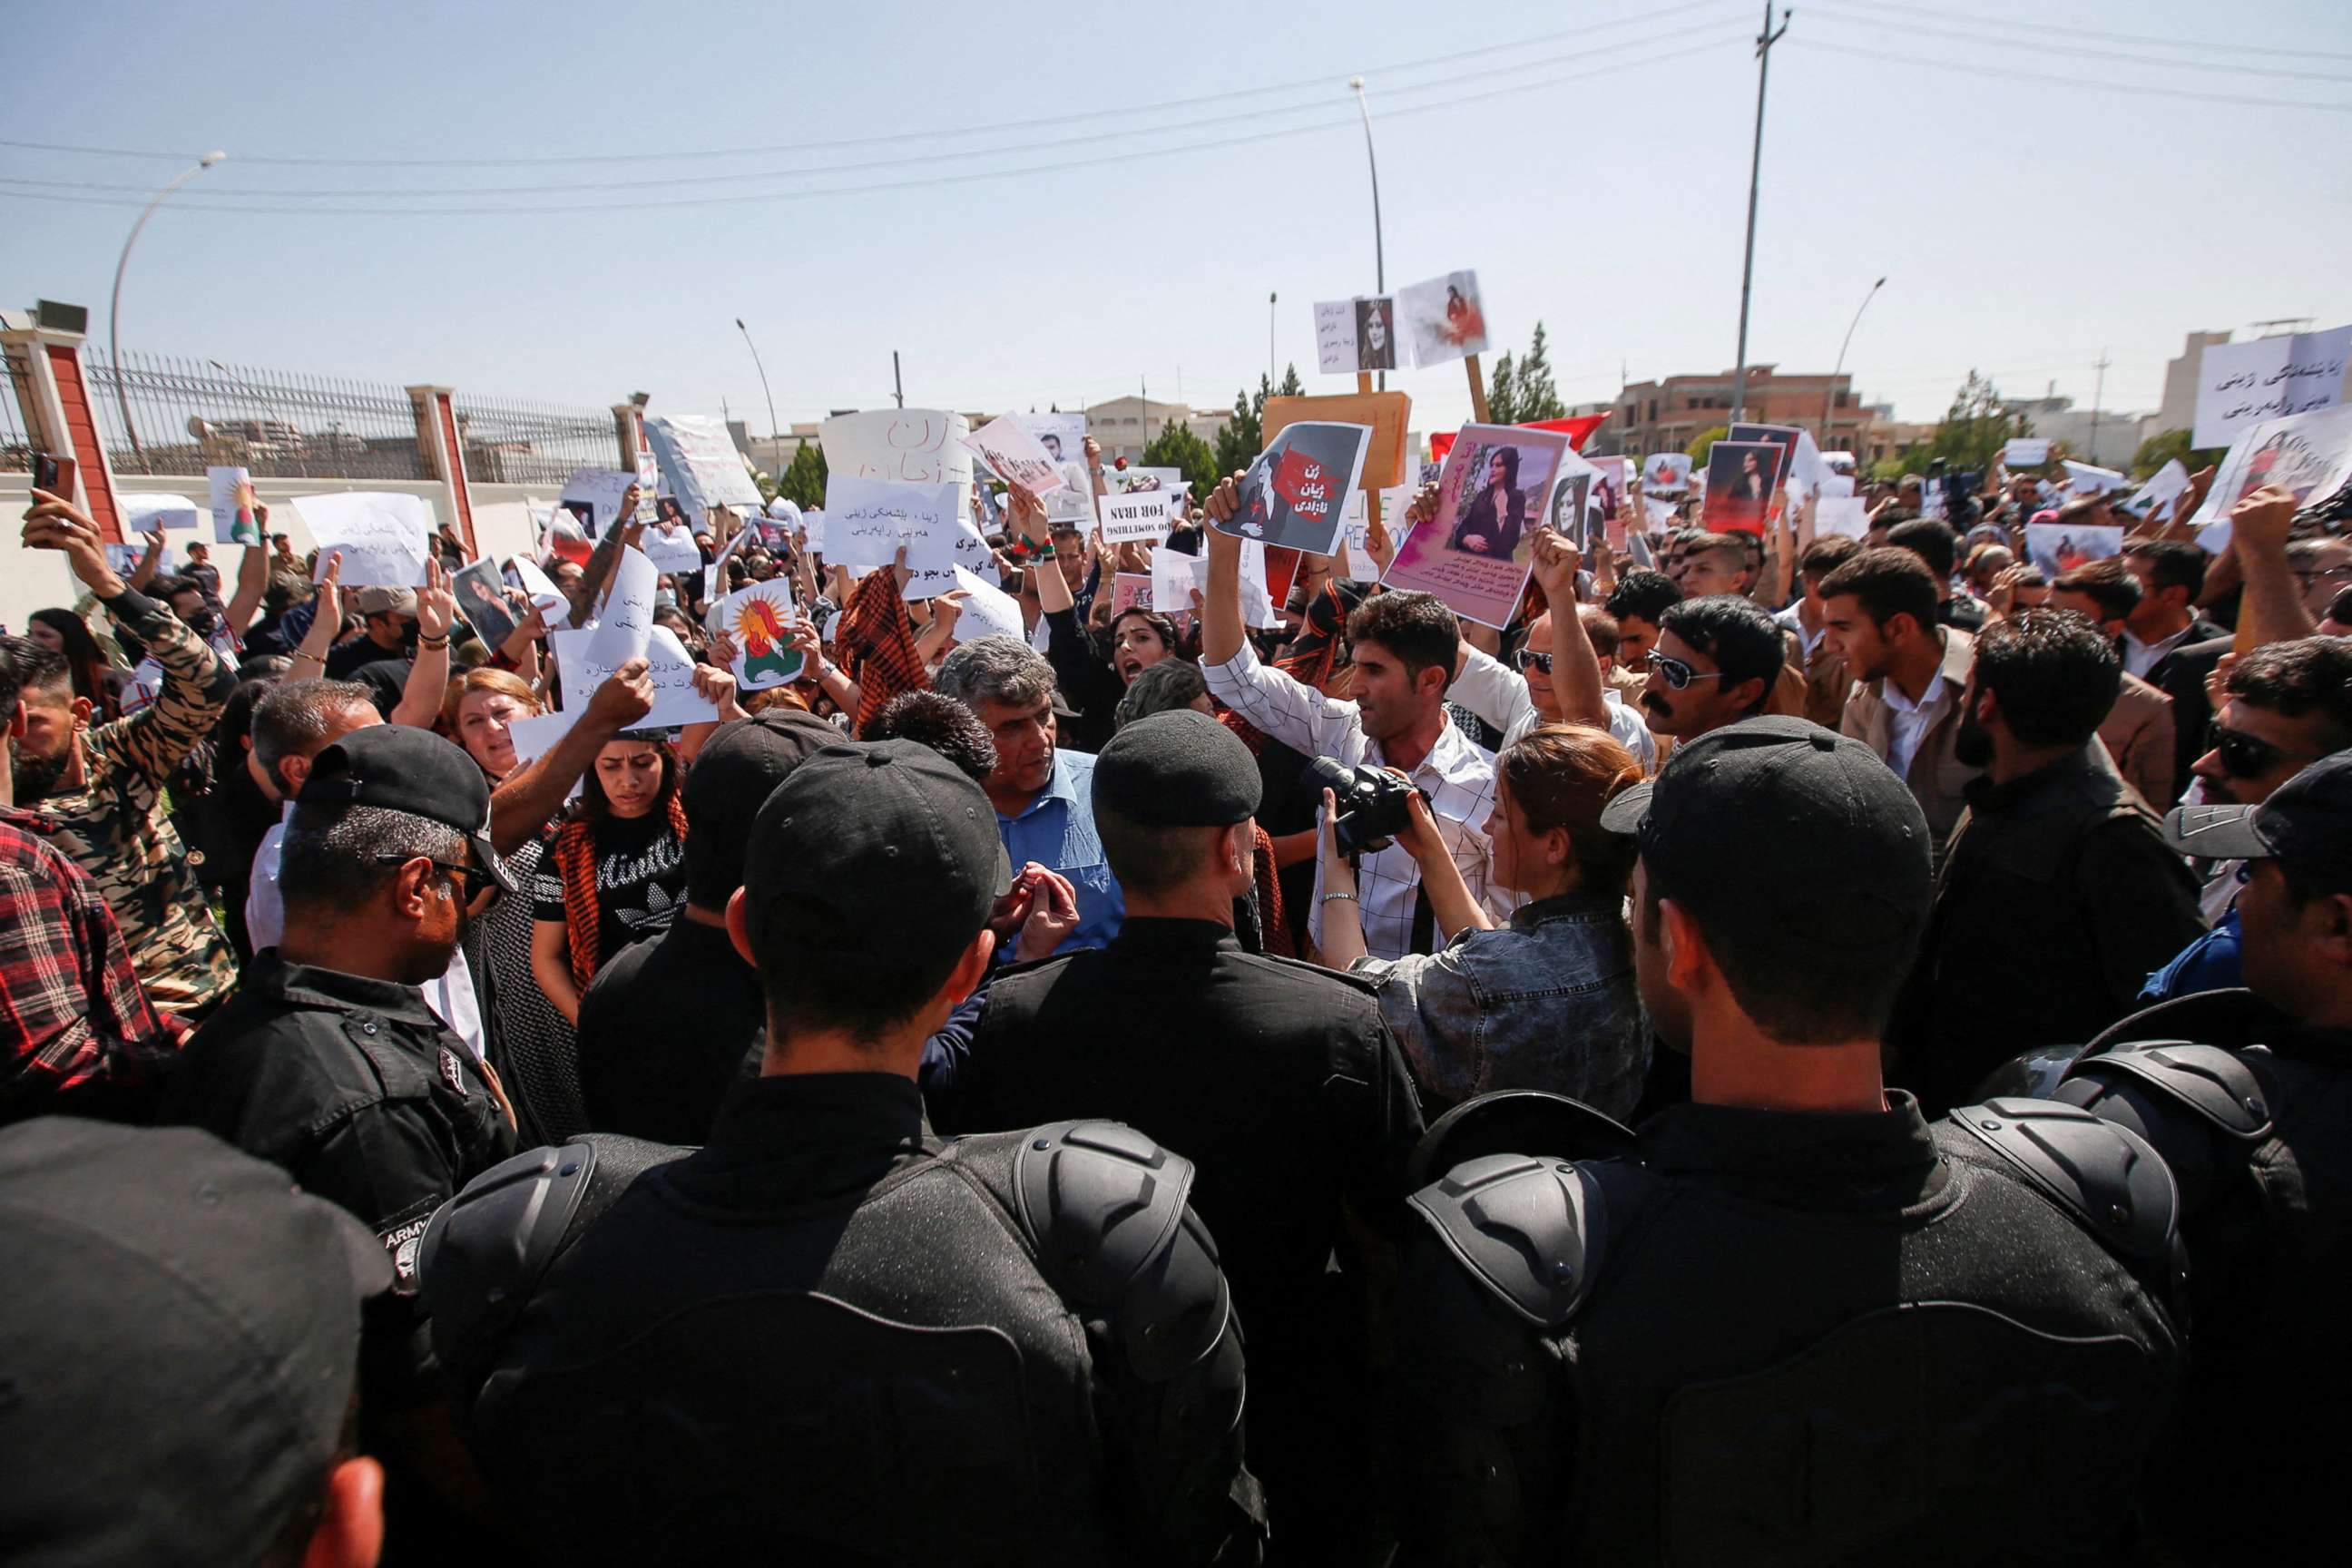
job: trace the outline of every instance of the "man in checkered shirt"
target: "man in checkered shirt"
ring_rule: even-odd
[[[1309,756],[1329,756],[1349,768],[1367,763],[1398,770],[1428,796],[1442,836],[1473,895],[1502,920],[1509,907],[1488,893],[1489,840],[1486,830],[1495,806],[1494,759],[1451,725],[1442,703],[1460,641],[1458,621],[1444,604],[1426,593],[1382,593],[1367,601],[1350,616],[1347,629],[1360,690],[1355,701],[1337,700],[1262,664],[1244,634],[1239,595],[1239,539],[1213,527],[1206,534],[1210,567],[1202,630],[1202,670],[1210,693],[1267,735]],[[1420,869],[1406,848],[1393,843],[1361,858],[1358,870],[1361,921],[1370,954],[1389,959],[1436,950],[1450,933],[1437,930],[1420,894]],[[1223,523],[1239,510],[1237,485],[1229,479],[1205,502],[1211,521]],[[1319,945],[1324,896],[1319,870],[1309,930]]]

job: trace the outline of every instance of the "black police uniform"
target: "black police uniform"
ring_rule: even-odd
[[[1354,1328],[1361,1322],[1361,1271],[1328,1272],[1335,1248],[1345,1252],[1341,1199],[1372,1225],[1392,1229],[1403,1192],[1402,1173],[1423,1122],[1409,1074],[1368,983],[1304,963],[1247,952],[1217,922],[1129,916],[1110,945],[1006,971],[992,985],[951,1094],[935,1097],[933,1114],[942,1129],[968,1131],[1013,1128],[1062,1116],[1101,1115],[1131,1124],[1198,1163],[1196,1206],[1218,1239],[1252,1350],[1252,1466],[1265,1480],[1278,1543],[1369,1520],[1361,1485],[1367,1391]]]
[[[2175,1398],[2183,1357],[2162,1300],[2176,1282],[2172,1183],[2145,1144],[2072,1107],[2019,1100],[1976,1106],[1931,1129],[1906,1095],[1881,1113],[1791,1113],[1697,1104],[1670,1108],[1644,1124],[1632,1156],[1586,1161],[1496,1154],[1467,1162],[1411,1200],[1422,1223],[1399,1287],[1400,1363],[1412,1466],[1407,1544],[1434,1562],[1948,1563],[2093,1559],[2131,1529],[2145,1457]]]
[[[765,1077],[730,1097],[706,1147],[689,1152],[599,1134],[521,1156],[477,1182],[436,1221],[425,1243],[424,1285],[442,1359],[462,1380],[475,1450],[502,1497],[565,1562],[1068,1563],[1255,1561],[1262,1510],[1242,1458],[1243,1367],[1239,1335],[1210,1236],[1185,1205],[1192,1168],[1129,1128],[1094,1121],[946,1143],[930,1135],[914,1082],[886,1073]]]
[[[2338,1492],[2352,1455],[2343,1412],[2352,1400],[2352,1358],[2343,1329],[2344,1303],[2352,1298],[2352,1031],[2297,1024],[2242,990],[2202,994],[2151,1009],[2109,1030],[2110,1044],[2074,1063],[2053,1094],[2145,1137],[2164,1157],[2179,1182],[2191,1283],[2192,1371],[2181,1451],[2158,1508],[2158,1518],[2199,1558],[2228,1558],[2248,1548],[2250,1525],[2279,1541],[2315,1540],[2335,1529]],[[2178,1037],[2192,1006],[2201,1045]]]

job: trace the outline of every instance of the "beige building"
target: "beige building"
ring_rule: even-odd
[[[1642,454],[1685,450],[1702,433],[1731,422],[1737,371],[1685,375],[1628,384],[1614,405],[1615,416],[1596,433],[1595,452]],[[1862,451],[1871,416],[1853,392],[1850,374],[1783,374],[1769,363],[1748,366],[1745,390],[1745,417],[1748,422],[1798,426],[1811,430],[1822,448]]]
[[[1088,432],[1101,447],[1106,464],[1122,457],[1131,463],[1140,462],[1145,447],[1171,424],[1183,424],[1194,436],[1213,445],[1231,417],[1231,409],[1202,410],[1182,403],[1147,399],[1130,395],[1095,405],[1084,410]]]

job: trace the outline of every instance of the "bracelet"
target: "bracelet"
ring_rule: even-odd
[[[1357,894],[1351,891],[1324,892],[1320,897],[1319,903],[1327,904],[1332,901],[1340,901],[1360,902]]]
[[[1052,560],[1056,558],[1056,548],[1049,542],[1037,548],[1032,558],[1037,560]]]
[[[447,647],[449,637],[446,635],[436,639],[419,637],[419,647],[436,651]]]
[[[289,657],[289,662],[306,660],[318,663],[323,667],[325,662],[324,656],[299,649]]]

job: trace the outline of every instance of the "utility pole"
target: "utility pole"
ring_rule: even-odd
[[[903,386],[900,371],[899,352],[893,350],[894,396],[898,406],[903,410],[904,405]]]
[[[2106,350],[2103,347],[2100,358],[2094,363],[2097,374],[2095,384],[2094,403],[2091,416],[2088,458],[2094,464],[2100,463],[2096,445],[2100,422],[2100,405],[2103,398],[2104,374],[2110,363]]]
[[[1779,29],[1774,28],[1775,0],[1766,0],[1763,28],[1755,44],[1759,70],[1742,279],[1738,353],[1733,402],[1732,423],[1746,419],[1747,351],[1752,285],[1752,273],[1760,170],[1761,138],[1764,121],[1770,48],[1785,35],[1792,11],[1781,11]]]

